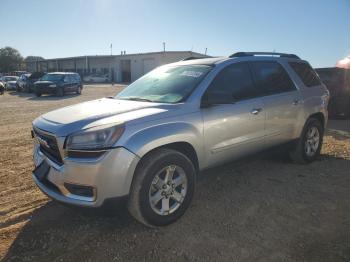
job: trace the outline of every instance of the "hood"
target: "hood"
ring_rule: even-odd
[[[45,76],[45,73],[41,72],[36,72],[32,73],[29,77],[29,79],[31,79],[32,80],[41,78],[44,74]]]
[[[33,125],[38,128],[55,134],[58,136],[65,136],[80,130],[100,125],[115,124],[119,124],[141,119],[145,120],[146,117],[160,118],[168,111],[173,111],[179,106],[175,105],[133,101],[121,100],[108,98],[101,99],[90,101],[52,111],[41,116],[34,120]]]

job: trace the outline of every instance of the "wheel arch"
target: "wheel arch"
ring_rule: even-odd
[[[318,113],[314,113],[310,115],[306,121],[306,122],[311,118],[317,119],[319,122],[320,120],[320,122],[325,129],[326,121],[326,119],[323,113],[321,112],[316,112]]]

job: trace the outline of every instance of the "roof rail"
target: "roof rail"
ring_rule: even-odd
[[[231,58],[239,57],[254,56],[277,56],[281,57],[290,58],[300,59],[301,58],[294,54],[281,53],[271,52],[238,52],[228,56]]]
[[[208,57],[196,57],[190,56],[192,57],[188,57],[181,60],[181,61],[185,61],[199,59],[203,59]]]

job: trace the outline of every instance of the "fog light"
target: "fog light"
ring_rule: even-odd
[[[94,192],[93,187],[89,186],[77,185],[76,184],[64,183],[64,185],[68,191],[72,194],[85,197],[92,197],[94,196]]]

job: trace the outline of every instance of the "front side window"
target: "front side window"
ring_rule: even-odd
[[[257,92],[252,78],[250,69],[248,63],[238,63],[226,67],[217,75],[208,88],[205,95],[208,100],[215,101],[220,101],[233,102],[247,99],[252,98],[257,96]]]
[[[152,71],[131,84],[116,96],[117,99],[145,101],[167,103],[177,103],[182,101],[188,97],[205,76],[211,69],[213,67],[202,65],[183,65],[181,66],[163,66]]]
[[[302,81],[304,84],[304,85],[308,87],[317,86],[321,84],[317,75],[311,67],[310,65],[304,62],[290,62],[289,64],[293,69]]]
[[[272,61],[258,61],[252,62],[252,66],[256,79],[257,87],[262,95],[268,95],[286,92],[296,90],[295,86],[291,79],[283,67],[279,63]]]

